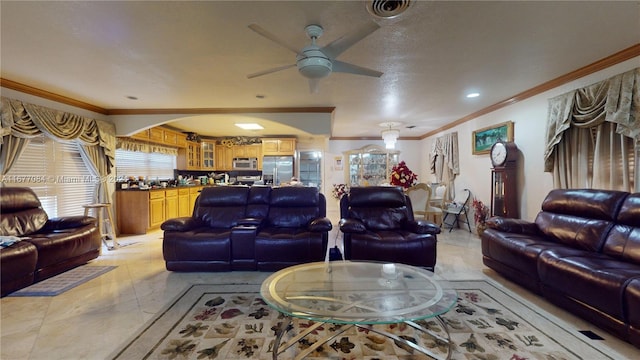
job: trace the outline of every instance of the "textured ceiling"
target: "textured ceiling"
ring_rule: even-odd
[[[1,77],[7,79],[82,101],[107,109],[202,109],[235,108],[234,113],[214,116],[200,115],[169,124],[207,136],[242,135],[231,124],[240,116],[246,118],[238,109],[327,107],[336,109],[327,119],[331,135],[339,137],[379,137],[381,122],[401,122],[401,137],[420,136],[535,86],[594,62],[640,42],[640,5],[638,1],[499,2],[415,1],[405,14],[393,20],[377,21],[365,10],[365,1],[136,1],[24,2],[2,1],[1,6]],[[325,30],[318,44],[324,45],[374,20],[381,25],[379,29],[341,54],[339,60],[385,72],[380,78],[334,73],[320,81],[319,93],[311,94],[306,80],[293,68],[249,80],[246,75],[270,68],[295,63],[295,53],[249,30],[248,24],[257,24],[298,49],[310,43],[303,29],[307,24],[320,24]],[[264,121],[268,128],[255,135],[297,133],[295,121],[286,126],[274,127],[271,121]],[[466,100],[465,93],[479,91],[482,96]]]

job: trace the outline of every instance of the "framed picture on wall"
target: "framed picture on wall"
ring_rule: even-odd
[[[343,160],[341,156],[339,156],[334,158],[334,169],[337,170],[343,170]]]
[[[473,131],[472,136],[472,153],[475,155],[485,154],[489,153],[492,146],[496,141],[500,140],[509,142],[514,141],[514,129],[513,131],[514,124],[511,120],[501,123]]]

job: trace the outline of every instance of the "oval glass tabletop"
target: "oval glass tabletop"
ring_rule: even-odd
[[[286,268],[271,275],[261,285],[261,295],[270,306],[287,315],[323,322],[350,324],[375,324],[414,321],[437,316],[445,313],[456,303],[457,295],[456,291],[448,287],[446,281],[427,270],[403,264],[357,261],[335,261],[302,264]]]

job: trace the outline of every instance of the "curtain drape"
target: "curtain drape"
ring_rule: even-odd
[[[630,170],[637,167],[637,155],[640,150],[640,67],[595,84],[560,95],[549,100],[546,145],[544,156],[545,171],[554,173],[554,186],[561,188],[577,188],[584,187],[613,189],[627,191],[637,191],[639,186],[636,176]]]
[[[168,155],[177,156],[178,154],[178,149],[176,148],[154,144],[147,143],[125,138],[117,138],[116,143],[116,149],[121,150],[141,152],[150,153],[156,153]]]
[[[104,184],[115,163],[115,125],[106,122],[87,118],[77,115],[23,102],[18,100],[2,97],[0,111],[2,132],[3,136],[0,139],[0,167],[4,175],[15,162],[30,138],[43,134],[58,141],[77,141],[86,165],[101,179],[96,185],[96,193],[101,201],[108,202],[108,193]]]
[[[436,138],[432,146],[432,149],[429,155],[430,159],[430,167],[431,173],[436,175],[436,181],[447,185],[447,199],[452,199],[455,193],[454,182],[456,176],[460,173],[459,166],[458,135],[456,131]]]

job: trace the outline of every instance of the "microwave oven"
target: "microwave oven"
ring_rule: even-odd
[[[257,170],[258,166],[258,159],[256,158],[233,158],[232,169],[235,170]]]

